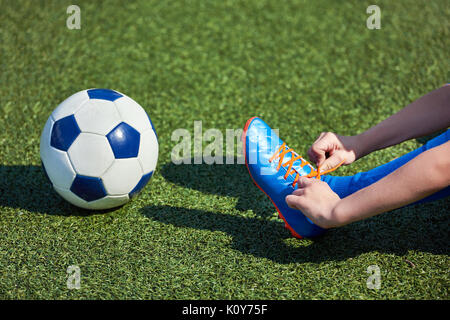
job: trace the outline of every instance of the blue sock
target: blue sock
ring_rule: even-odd
[[[430,140],[425,144],[417,149],[410,152],[385,164],[365,172],[358,173],[352,176],[345,176],[343,177],[326,175],[322,176],[322,180],[328,183],[332,190],[338,194],[342,198],[347,196],[359,190],[368,186],[384,177],[397,169],[421,153],[427,150],[440,145],[450,140],[450,130],[447,130],[446,132]],[[417,203],[427,202],[437,200],[446,197],[450,195],[450,186],[445,188],[423,199],[416,202]]]

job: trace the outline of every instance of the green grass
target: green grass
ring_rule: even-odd
[[[0,1],[0,298],[39,299],[131,298],[146,299],[431,299],[449,299],[449,200],[401,209],[331,231],[320,239],[299,241],[288,235],[270,202],[252,183],[244,166],[206,165],[175,166],[171,162],[171,132],[180,127],[193,132],[193,120],[203,120],[203,128],[241,128],[249,117],[258,115],[280,131],[282,138],[303,155],[321,130],[356,135],[417,98],[449,81],[450,11],[447,1],[376,1],[382,11],[382,30],[367,30],[366,25],[368,1],[126,1],[75,1],[81,8],[81,30],[67,30],[66,9],[73,1]],[[120,209],[98,213],[77,209],[60,199],[46,181],[40,165],[39,138],[45,121],[55,107],[74,92],[93,87],[116,89],[134,98],[150,114],[159,136],[160,154],[156,174],[141,195]],[[422,142],[413,140],[392,148],[377,152],[335,173],[344,175],[370,169],[419,146]],[[367,267],[378,264],[381,271],[381,290],[371,290],[366,287]],[[77,264],[81,269],[81,290],[68,290],[66,268]]]

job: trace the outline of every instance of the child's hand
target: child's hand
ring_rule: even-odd
[[[321,171],[323,171],[334,168],[344,161],[343,164],[348,165],[355,161],[358,157],[357,149],[358,145],[357,136],[341,136],[331,132],[323,132],[314,143],[308,151],[308,156],[317,166],[321,166]]]
[[[339,220],[339,217],[335,214],[334,209],[340,200],[339,196],[331,190],[327,183],[313,178],[299,177],[298,184],[299,188],[286,197],[286,202],[290,208],[299,210],[315,224],[323,228],[330,228],[340,226],[346,223]]]

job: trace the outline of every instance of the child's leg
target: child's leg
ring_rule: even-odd
[[[355,175],[342,177],[336,176],[322,176],[322,180],[328,183],[332,190],[338,194],[342,198],[370,185],[394,171],[421,153],[427,150],[442,144],[450,140],[450,130],[447,131],[429,141],[421,147],[406,154],[387,163],[366,172],[359,173]],[[419,201],[417,203],[427,202],[439,199],[450,195],[450,187],[446,187],[446,188]]]

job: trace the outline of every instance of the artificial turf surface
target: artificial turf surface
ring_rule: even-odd
[[[244,165],[174,165],[171,161],[172,131],[183,127],[193,133],[194,120],[203,120],[203,128],[238,129],[252,116],[260,116],[274,128],[279,128],[281,137],[303,155],[321,131],[332,131],[349,135],[365,130],[417,98],[449,81],[450,11],[447,1],[376,1],[381,9],[381,30],[367,30],[366,25],[368,1],[76,1],[81,10],[81,30],[68,30],[66,9],[73,1],[0,1],[0,298],[39,299],[53,298],[190,299],[449,299],[449,199],[401,209],[331,231],[319,239],[301,241],[290,237],[269,200],[253,185]],[[92,87],[116,89],[127,94],[143,106],[151,117],[159,137],[160,152],[157,170],[150,183],[139,196],[121,208],[106,212],[88,212],[69,205],[56,194],[46,180],[40,164],[39,138],[46,119],[59,103],[75,92]],[[352,174],[377,166],[421,145],[425,140],[418,139],[372,154],[334,173],[340,175]],[[81,270],[81,289],[67,289],[67,267],[77,264]],[[367,267],[378,264],[381,274],[381,289],[367,289]]]

